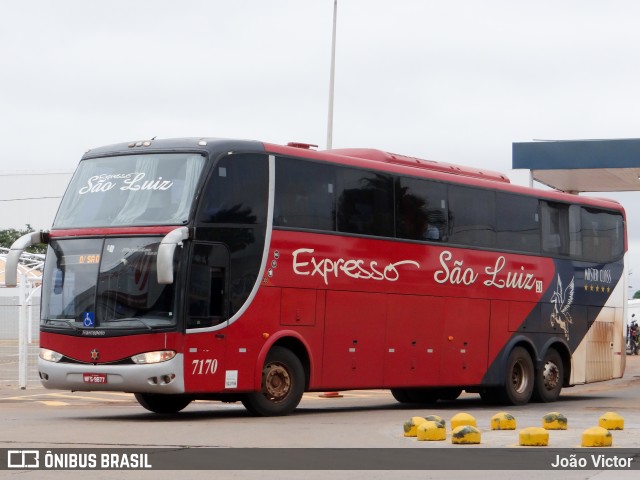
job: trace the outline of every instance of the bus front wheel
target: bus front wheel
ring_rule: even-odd
[[[262,372],[261,391],[248,393],[243,397],[242,402],[246,409],[252,414],[258,416],[277,416],[286,415],[294,411],[301,399],[304,392],[304,370],[298,357],[289,350],[281,347],[273,347],[266,357]]]
[[[528,352],[525,348],[517,346],[511,352],[508,358],[506,368],[506,380],[503,392],[503,401],[508,404],[515,405],[523,405],[529,402],[533,392],[535,379],[533,362]]]
[[[563,385],[564,371],[564,365],[560,355],[555,349],[551,348],[546,353],[542,366],[536,375],[535,382],[535,387],[533,395],[536,400],[542,402],[552,402],[558,400]]]
[[[402,389],[391,389],[391,394],[398,402],[403,403],[430,404],[436,403],[441,396],[441,390],[432,388],[406,388]]]
[[[191,403],[192,399],[183,395],[157,394],[136,393],[135,397],[141,406],[152,412],[160,414],[173,414],[182,410]]]

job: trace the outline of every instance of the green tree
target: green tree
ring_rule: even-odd
[[[30,224],[26,224],[26,228],[21,230],[13,229],[8,229],[0,230],[0,247],[10,248],[13,243],[21,236],[35,231]],[[37,244],[27,249],[27,252],[32,253],[38,253],[42,254],[46,253],[46,244]]]
[[[640,299],[640,290],[639,290],[638,291],[637,290],[633,296],[633,299]]]

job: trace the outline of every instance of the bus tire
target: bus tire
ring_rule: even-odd
[[[413,403],[410,399],[409,393],[408,389],[396,388],[392,388],[390,391],[395,400],[399,402],[400,403]]]
[[[502,397],[503,389],[498,387],[489,387],[482,389],[479,393],[481,398],[483,402],[488,405],[498,405],[503,402]]]
[[[536,374],[533,397],[536,401],[545,402],[552,402],[558,400],[563,385],[564,373],[564,365],[561,357],[557,350],[550,348],[545,355],[542,366]]]
[[[160,394],[136,393],[134,395],[139,404],[146,409],[152,412],[160,414],[175,414],[182,410],[191,403],[192,399],[189,397],[182,395]]]
[[[505,384],[502,399],[504,403],[512,405],[523,405],[528,403],[533,393],[535,380],[535,376],[533,362],[527,350],[517,345],[511,352],[507,360]]]
[[[242,399],[242,403],[249,412],[256,416],[279,416],[286,415],[294,411],[301,399],[304,392],[305,385],[304,381],[305,376],[302,364],[296,355],[286,348],[276,346],[271,349],[266,358],[262,372],[261,390],[245,394]]]
[[[449,401],[453,401],[457,399],[462,393],[463,389],[454,387],[448,387],[440,389],[439,398],[440,400]]]

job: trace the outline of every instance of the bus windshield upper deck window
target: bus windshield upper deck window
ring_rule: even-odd
[[[204,157],[198,154],[146,154],[86,159],[81,162],[73,177],[54,222],[54,228],[71,228],[117,226],[178,224],[186,224],[191,206],[205,161]]]

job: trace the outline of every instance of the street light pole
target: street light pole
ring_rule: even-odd
[[[332,147],[333,114],[334,94],[335,61],[336,39],[337,8],[337,0],[334,0],[333,24],[332,45],[330,76],[329,101],[328,112],[327,141],[326,149],[331,149]]]

